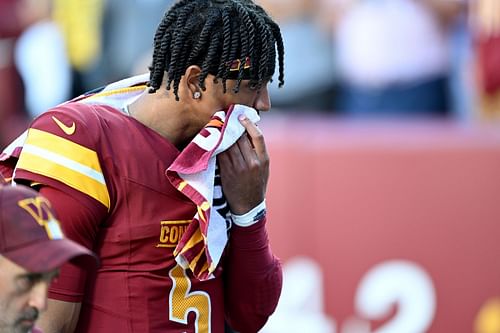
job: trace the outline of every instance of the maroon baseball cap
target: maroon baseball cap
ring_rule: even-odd
[[[46,272],[57,268],[66,262],[74,259],[81,258],[86,262],[88,258],[94,258],[93,262],[97,264],[97,258],[90,250],[64,237],[58,221],[49,201],[31,188],[20,185],[14,186],[0,185],[0,254],[15,263],[31,272]]]

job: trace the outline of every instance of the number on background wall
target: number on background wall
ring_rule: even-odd
[[[492,298],[485,303],[481,308],[476,318],[474,326],[475,326],[474,333],[500,333],[500,298]]]
[[[392,319],[372,333],[422,333],[427,332],[433,321],[436,310],[436,300],[434,287],[431,278],[423,269],[414,263],[407,261],[395,261],[381,263],[372,268],[361,280],[355,298],[355,307],[359,317],[370,320],[382,319],[390,313],[394,305],[397,305],[397,313]]]

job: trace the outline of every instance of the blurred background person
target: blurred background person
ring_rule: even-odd
[[[148,68],[152,54],[152,43],[150,39],[143,37],[154,35],[157,25],[166,9],[175,1],[173,0],[107,0],[105,7],[103,25],[103,52],[101,60],[99,64],[100,71],[105,74],[106,83],[124,78],[132,75],[141,74],[148,72]]]
[[[319,24],[318,17],[319,0],[258,0],[260,4],[269,11],[272,16],[280,25],[286,50],[285,61],[287,72],[286,84],[282,89],[278,89],[277,85],[270,85],[270,92],[274,108],[285,108],[292,110],[310,111],[315,110],[332,110],[334,91],[333,51],[330,33]]]
[[[21,75],[25,88],[25,104],[31,120],[46,110],[70,98],[71,88],[71,71],[64,38],[59,25],[53,20],[53,0],[23,0],[26,4],[27,10],[36,11],[36,17],[22,33],[17,41],[15,49],[15,64]]]
[[[429,114],[434,115],[446,115],[450,108],[450,98],[448,82],[451,62],[449,39],[451,25],[465,9],[464,0],[323,0],[323,5],[330,9],[324,11],[332,18],[331,22],[335,37],[336,64],[339,74],[339,91],[335,106],[336,110],[348,115],[380,115],[384,114],[403,115]]]
[[[58,275],[59,267],[70,260],[86,257],[87,261],[93,255],[89,250],[68,239],[64,239],[61,229],[49,202],[35,191],[25,186],[11,186],[3,185],[3,180],[0,174],[0,333],[42,333],[34,325],[40,313],[47,309],[47,292],[50,282]]]
[[[469,1],[464,0],[463,5],[459,11],[454,17],[448,28],[450,53],[451,53],[450,62],[449,82],[450,102],[450,115],[459,120],[466,122],[472,121],[475,116],[474,110],[476,106],[476,81],[474,75],[474,62],[473,43],[469,17],[470,9]]]
[[[30,23],[31,19],[26,14],[23,7],[24,0],[0,0],[0,146],[4,146],[22,132],[26,125],[28,118],[25,112],[24,101],[24,87],[20,76],[14,62],[14,50],[16,41],[26,26]]]
[[[157,23],[161,18],[163,12],[172,4],[174,0],[54,0],[54,17],[62,29],[67,46],[68,55],[73,74],[71,92],[72,98],[97,87],[133,75],[144,73],[148,71],[149,61],[152,55],[152,42],[142,36],[153,35],[157,27]]]
[[[70,97],[75,97],[95,87],[95,84],[102,85],[109,82],[100,71],[99,64],[103,51],[103,17],[106,0],[53,0],[53,18],[60,28],[65,42],[67,55],[72,74],[70,92]]]
[[[500,119],[500,1],[496,0],[475,0],[472,15],[472,24],[475,40],[476,56],[477,82],[479,105],[482,117],[488,119]]]

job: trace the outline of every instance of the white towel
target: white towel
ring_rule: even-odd
[[[239,122],[238,117],[244,114],[251,122],[256,122],[260,119],[255,109],[241,105],[233,105],[226,111],[220,111],[215,113],[210,121],[182,152],[167,170],[167,177],[175,187],[193,201],[197,207],[197,211],[174,252],[177,262],[185,269],[189,268],[197,278],[202,280],[211,278],[219,262],[225,247],[228,241],[226,217],[221,214],[214,206],[213,200],[218,197],[214,183],[216,175],[216,156],[227,149],[236,142],[245,131],[244,127]]]

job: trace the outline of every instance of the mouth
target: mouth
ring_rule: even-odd
[[[23,331],[29,331],[34,325],[38,317],[38,315],[34,315],[30,316],[26,316],[21,318],[17,321],[18,326],[22,327],[23,329]]]
[[[20,328],[20,332],[30,332],[34,326],[35,322],[35,320],[27,319],[21,319],[18,323],[18,325],[16,325]]]

